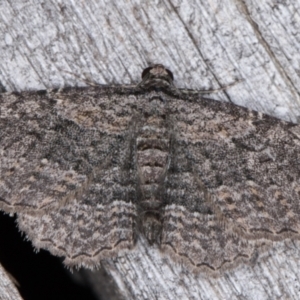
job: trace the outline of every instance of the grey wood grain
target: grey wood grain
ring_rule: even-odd
[[[215,100],[228,101],[287,120],[297,122],[300,118],[300,50],[300,1],[257,1],[253,0],[195,1],[180,0],[160,1],[74,1],[1,0],[0,6],[0,83],[8,91],[36,90],[56,87],[86,85],[88,80],[101,84],[123,84],[138,83],[142,69],[152,63],[162,63],[174,73],[176,87],[199,89],[216,89],[241,79],[245,80],[224,91],[211,95]],[[157,248],[148,246],[141,239],[133,252],[120,254],[118,258],[103,263],[106,272],[113,280],[112,289],[117,289],[124,299],[299,299],[300,273],[300,247],[297,241],[275,243],[272,249],[257,255],[257,259],[249,265],[240,265],[217,278],[202,273],[198,274],[191,273],[182,265],[165,258]],[[96,291],[98,277],[97,272],[86,271],[91,280]]]
[[[0,299],[3,300],[22,300],[22,299],[16,287],[17,282],[15,280],[0,264]]]

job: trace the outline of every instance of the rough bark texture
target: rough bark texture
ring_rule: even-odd
[[[139,82],[141,71],[150,63],[162,63],[175,73],[175,85],[182,88],[213,89],[221,87],[240,79],[244,81],[225,91],[215,94],[213,98],[223,101],[228,101],[293,122],[299,121],[300,111],[299,91],[300,87],[300,35],[300,3],[295,1],[232,1],[161,1],[151,2],[127,1],[123,3],[107,1],[90,2],[80,1],[11,1],[5,0],[0,2],[0,35],[5,38],[0,40],[0,87],[8,91],[19,91],[85,85],[87,80],[102,84],[130,84]],[[140,240],[133,252],[102,263],[109,277],[104,277],[96,272],[85,271],[100,294],[97,279],[113,278],[112,289],[117,290],[124,299],[299,299],[300,259],[299,242],[291,241],[274,243],[273,248],[261,254],[248,265],[243,264],[214,279],[207,273],[195,274],[190,272],[179,262],[174,264],[167,256],[163,258],[159,249],[147,246],[145,241]],[[0,295],[5,295],[1,288]]]

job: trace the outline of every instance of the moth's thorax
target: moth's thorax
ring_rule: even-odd
[[[136,160],[141,197],[139,199],[139,205],[141,213],[143,231],[150,243],[157,242],[160,236],[161,220],[161,209],[164,204],[162,194],[164,180],[166,175],[169,158],[170,146],[170,130],[165,116],[160,109],[160,113],[154,113],[144,116],[140,123],[140,127],[136,137]]]

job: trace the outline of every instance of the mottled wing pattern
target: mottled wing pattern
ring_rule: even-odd
[[[300,234],[300,225],[299,221],[300,207],[300,126],[282,121],[266,115],[258,113],[227,103],[203,100],[200,105],[193,105],[196,114],[201,115],[201,122],[198,117],[190,124],[188,135],[181,130],[182,136],[189,144],[189,153],[196,174],[211,194],[211,202],[217,211],[241,233],[247,236],[258,236],[274,238],[285,233]],[[191,141],[187,139],[192,132],[196,132]],[[191,114],[186,114],[187,118],[192,118]]]
[[[0,193],[1,205],[5,210],[18,211],[20,206],[22,211],[27,210],[46,209],[65,201],[83,192],[93,179],[96,173],[106,169],[122,168],[124,169],[130,159],[130,145],[131,141],[130,124],[132,117],[131,106],[124,102],[116,95],[110,96],[110,89],[88,88],[90,89],[72,89],[50,95],[46,93],[36,94],[37,93],[6,94],[1,95],[1,117],[0,121],[1,155],[1,180]]]
[[[254,240],[265,238],[276,240],[288,237],[299,237],[300,229],[300,126],[290,123],[228,103],[191,96],[183,100],[178,98],[172,112],[176,121],[176,142],[173,149],[172,162],[169,169],[166,182],[167,188],[166,198],[168,203],[165,209],[162,245],[164,249],[181,257],[194,267],[206,266],[213,271],[241,258],[250,259],[256,246],[264,243],[263,239],[254,244]]]
[[[80,200],[75,199],[71,202],[55,210],[48,211],[41,214],[27,213],[19,213],[18,218],[19,228],[25,232],[36,248],[43,248],[49,250],[53,255],[64,256],[64,263],[69,266],[82,266],[93,268],[100,264],[101,259],[105,259],[119,254],[122,249],[127,250],[133,247],[135,243],[135,238],[134,231],[136,215],[136,207],[131,203],[126,202],[122,200],[115,200],[110,204],[100,204],[102,199],[98,197],[98,191],[101,195],[100,189],[104,182],[99,183],[93,183]],[[97,201],[92,203],[89,197],[97,191]],[[84,200],[88,200],[86,205]]]
[[[202,270],[207,271],[214,271],[230,266],[234,261],[251,259],[255,250],[255,244],[245,240],[235,233],[218,218],[210,201],[211,194],[201,182],[189,153],[189,146],[183,141],[178,140],[174,144],[170,167],[166,181],[166,193],[164,196],[167,203],[163,217],[163,224],[161,246],[164,251],[169,254],[176,260],[182,261],[196,271]]]
[[[239,261],[247,262],[252,261],[255,257],[258,246],[265,247],[271,244],[266,241],[261,241],[247,240],[236,234],[229,228],[226,227],[214,214],[208,215],[190,211],[183,206],[174,204],[166,206],[164,217],[164,223],[162,236],[161,249],[172,257],[176,261],[182,262],[194,271],[197,272],[201,271],[210,272],[214,274],[220,270],[234,267]]]
[[[8,212],[19,212],[19,227],[28,234],[35,246],[47,248],[54,254],[66,256],[66,263],[92,265],[98,264],[100,258],[114,255],[118,249],[132,247],[134,243],[134,231],[136,210],[134,204],[135,198],[134,173],[130,171],[132,144],[131,130],[132,114],[130,100],[122,101],[109,89],[90,88],[86,89],[68,89],[60,92],[44,93],[1,94],[0,135],[1,157],[0,204],[2,209]]]

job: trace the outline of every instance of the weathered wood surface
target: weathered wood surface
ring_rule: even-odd
[[[0,6],[0,84],[8,91],[33,90],[67,86],[86,85],[86,79],[101,84],[120,84],[139,83],[141,70],[150,63],[162,63],[174,72],[176,85],[183,88],[206,89],[218,88],[240,79],[244,81],[225,91],[212,95],[212,98],[228,101],[295,122],[300,121],[300,1],[259,1],[251,0],[197,1],[115,1],[1,0]],[[142,240],[132,252],[124,253],[114,260],[102,263],[113,280],[124,299],[300,299],[300,242],[274,243],[274,248],[265,253],[258,253],[257,260],[250,265],[240,265],[217,278],[202,273],[198,275],[191,273],[179,264],[165,259],[157,249],[147,247]],[[97,290],[97,273],[89,273],[89,277]],[[0,288],[0,299],[5,292]]]
[[[17,289],[15,284],[16,284],[15,280],[0,264],[0,299],[3,300],[22,300],[22,299]]]

